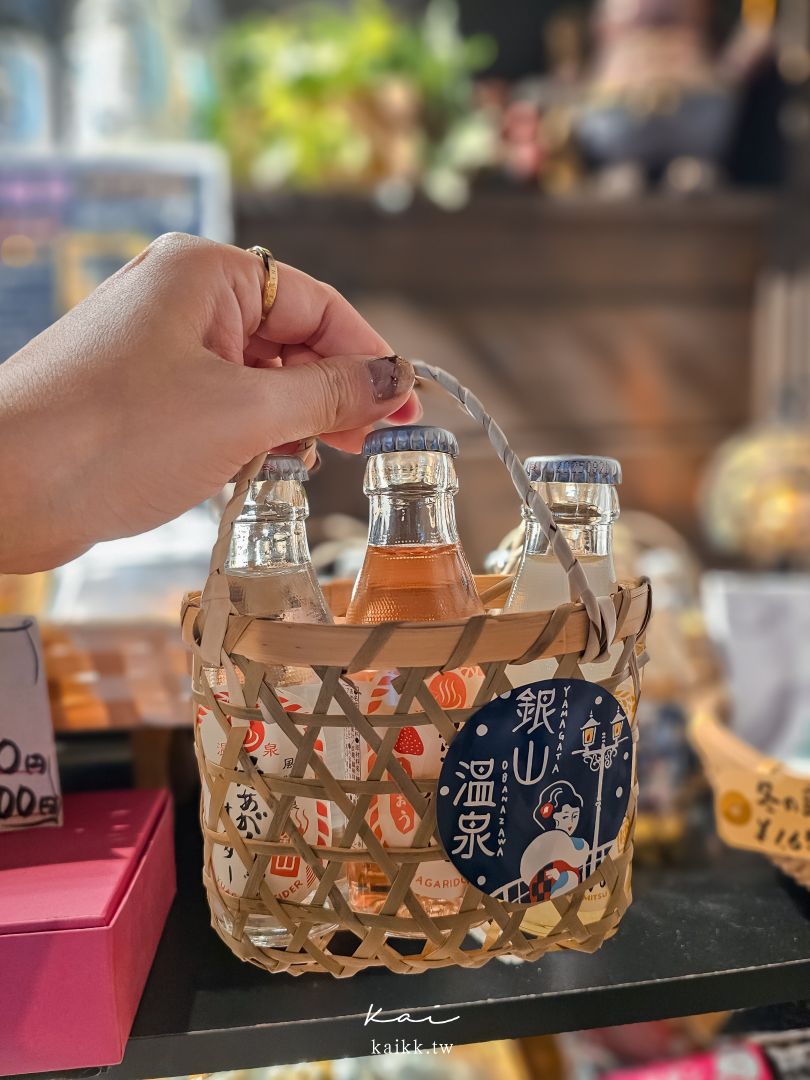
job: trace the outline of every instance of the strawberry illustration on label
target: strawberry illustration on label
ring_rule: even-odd
[[[405,726],[400,731],[393,751],[398,754],[407,754],[413,756],[422,756],[424,753],[424,745],[417,729],[413,726]]]

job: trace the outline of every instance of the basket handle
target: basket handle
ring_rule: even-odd
[[[597,598],[589,586],[585,573],[556,524],[546,503],[530,483],[522,463],[509,445],[504,432],[487,412],[478,397],[446,371],[419,361],[412,361],[417,379],[433,381],[458,401],[469,416],[480,424],[509,473],[522,502],[528,506],[536,518],[553,552],[567,576],[571,601],[582,601],[589,619],[589,636],[582,658],[587,661],[599,661],[606,657],[616,631],[616,611],[611,597]],[[243,507],[250,483],[259,473],[266,454],[262,452],[242,468],[237,477],[233,494],[223,512],[212,553],[208,577],[199,602],[205,618],[199,650],[203,663],[219,665],[229,616],[237,613],[231,602],[224,566],[229,549],[233,524]]]
[[[592,627],[585,658],[591,658],[593,636],[606,637],[605,647],[592,656],[602,658],[612,641],[616,626],[615,610],[611,601],[608,605],[602,605],[589,586],[584,570],[572,552],[541,495],[531,485],[522,462],[511,448],[502,429],[486,410],[478,397],[446,371],[419,361],[413,361],[414,370],[419,378],[432,380],[458,401],[462,407],[485,431],[493,448],[505,466],[523,503],[527,505],[537,520],[553,552],[567,576],[570,596],[573,602],[582,601]]]

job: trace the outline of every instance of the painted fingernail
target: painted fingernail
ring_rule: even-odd
[[[368,363],[374,399],[378,402],[390,400],[404,393],[413,386],[414,378],[414,369],[408,360],[396,355],[372,359]]]

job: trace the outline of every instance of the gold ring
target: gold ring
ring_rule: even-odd
[[[259,257],[262,261],[265,268],[265,278],[262,295],[262,305],[261,322],[266,319],[276,300],[278,288],[278,270],[276,262],[271,252],[265,247],[258,245],[254,245],[245,250]]]

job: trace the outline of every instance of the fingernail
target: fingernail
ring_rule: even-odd
[[[374,399],[378,402],[390,400],[402,394],[412,386],[414,381],[414,369],[408,360],[396,355],[372,359],[368,363]]]
[[[276,455],[301,455],[315,445],[316,439],[312,437],[306,439],[296,440],[270,448],[267,452]]]

